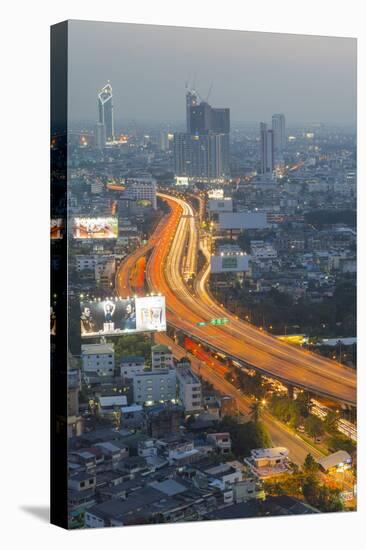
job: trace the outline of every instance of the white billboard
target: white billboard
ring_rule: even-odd
[[[232,212],[233,208],[233,202],[231,198],[222,198],[220,199],[209,199],[208,204],[208,208],[210,212]]]
[[[189,181],[188,177],[184,176],[175,176],[175,185],[178,186],[187,186],[189,185]]]
[[[213,189],[208,191],[208,198],[211,199],[221,199],[224,197],[224,193],[223,189]]]
[[[248,229],[263,229],[268,228],[267,217],[266,212],[248,212],[228,213],[219,213],[219,226],[221,230],[226,230],[237,229],[241,230]]]
[[[152,296],[146,297],[136,298],[136,329],[139,331],[166,331],[166,321],[165,298],[164,296]]]
[[[226,254],[221,255],[215,255],[211,256],[211,273],[239,272],[244,272],[248,271],[249,267],[249,256],[244,254]]]

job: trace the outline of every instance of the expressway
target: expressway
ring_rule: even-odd
[[[170,217],[172,228],[179,219],[172,214],[169,216],[165,216],[158,225],[153,235],[146,245],[138,249],[124,260],[119,267],[116,279],[116,286],[118,293],[121,297],[126,297],[132,294],[131,282],[132,274],[139,259],[147,254],[156,247],[160,248],[160,244],[169,242],[168,237],[163,233]],[[289,429],[283,424],[279,422],[267,411],[263,409],[262,418],[268,429],[273,445],[284,446],[290,450],[291,460],[299,465],[303,464],[306,455],[310,453],[316,458],[322,456],[320,452]],[[248,417],[252,401],[249,397],[245,396],[224,378],[221,365],[221,369],[214,365],[202,361],[193,355],[189,354],[193,370],[204,379],[213,384],[215,388],[224,394],[232,396],[236,401],[239,412]],[[187,355],[187,351],[164,333],[155,333],[155,342],[169,345],[177,359]]]
[[[324,395],[342,403],[356,405],[356,376],[353,370],[336,362],[291,346],[237,318],[217,303],[207,291],[206,284],[209,272],[209,265],[195,283],[196,293],[188,289],[182,276],[183,258],[193,256],[192,248],[196,249],[195,236],[189,234],[197,230],[192,221],[194,212],[190,204],[183,199],[164,194],[159,195],[170,206],[170,212],[159,225],[147,247],[152,250],[147,266],[147,280],[151,290],[165,295],[168,309],[167,316],[170,325],[201,342],[211,348],[288,384],[309,390],[319,395]],[[228,325],[199,327],[197,323],[219,317],[227,317],[229,321]]]
[[[132,274],[138,261],[149,253],[159,242],[162,237],[165,225],[170,216],[166,214],[160,221],[153,234],[145,245],[139,248],[133,253],[129,255],[122,261],[116,274],[115,286],[119,296],[125,298],[129,296],[133,293],[131,284]]]

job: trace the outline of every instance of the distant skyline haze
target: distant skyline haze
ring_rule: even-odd
[[[94,124],[98,118],[97,105],[97,93],[109,80],[113,88],[115,121],[119,125],[126,121],[157,123],[185,122],[185,85],[194,85],[204,100],[211,88],[209,102],[216,107],[230,107],[232,123],[270,121],[272,113],[284,113],[289,126],[304,122],[319,122],[352,126],[356,124],[356,39],[346,38],[176,27],[71,20],[69,26],[69,119],[72,124],[82,121]]]

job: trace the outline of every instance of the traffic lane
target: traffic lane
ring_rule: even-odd
[[[155,263],[151,261],[150,266],[154,265],[151,271],[151,278],[154,279],[154,272],[159,277],[155,277],[156,286],[159,291],[162,291],[162,286],[165,287],[163,291],[167,296],[167,302],[168,306],[171,310],[178,309],[178,314],[181,319],[183,315],[188,319],[189,315],[180,303],[174,308],[175,298],[174,294],[170,293],[164,281],[164,275],[162,271],[162,267],[164,260],[164,256],[167,254],[168,250],[160,247],[155,259]],[[277,375],[295,384],[299,382],[299,376],[302,376],[302,386],[308,386],[309,384],[308,376],[303,373],[297,371],[295,380],[290,372],[283,373],[284,365],[282,360],[281,371],[276,371]],[[330,376],[326,384],[329,389],[329,381],[332,386],[331,390],[331,394],[335,393],[337,397],[351,402],[353,398],[352,392],[346,396],[344,393],[343,388],[335,386],[336,382]],[[177,273],[170,273],[171,277],[175,280],[175,284],[178,285],[178,289],[181,294],[185,292],[177,275]],[[174,257],[179,256],[179,247],[174,241],[171,247],[173,252]],[[263,363],[264,353],[263,351],[261,356],[262,364],[262,368],[266,369],[271,368],[271,364],[269,364],[267,360],[265,366]],[[192,323],[198,322],[200,320],[199,316],[195,316],[195,318],[189,318]],[[295,366],[300,369],[304,368],[303,360],[303,356],[301,356],[301,363]],[[315,380],[316,383],[311,385],[315,391],[319,385],[318,380]],[[184,230],[184,225],[178,225],[179,230],[178,235],[181,235],[181,231]],[[171,235],[169,239],[165,239],[165,243],[171,243],[173,239],[173,235]],[[197,334],[197,330],[194,326],[190,327],[192,332]],[[171,226],[176,232],[177,228],[177,223]],[[292,364],[288,365],[289,368],[293,367],[294,358],[292,357]],[[216,334],[212,337],[219,336],[218,332],[224,332],[215,330]],[[296,350],[290,349],[292,356]],[[312,378],[314,378],[315,374],[312,370],[311,373]],[[168,266],[174,264],[174,262],[168,262]],[[274,370],[267,370],[271,373],[274,374]],[[323,391],[328,394],[328,389],[324,389]],[[273,358],[269,357],[270,362],[273,362]],[[174,208],[174,204],[170,204],[171,208]],[[195,303],[195,307],[197,308],[199,304]],[[175,223],[177,220],[177,216],[175,216]],[[324,384],[324,380],[322,380],[321,385]],[[258,333],[255,338],[259,338]],[[340,389],[340,394],[336,393]],[[154,253],[153,255],[151,259],[154,259]],[[177,290],[176,286],[173,290]],[[258,352],[258,348],[254,351]],[[183,208],[180,209],[183,213]]]
[[[262,415],[263,421],[267,428],[271,439],[274,446],[283,446],[289,449],[291,461],[301,466],[309,453],[316,458],[323,456],[319,451],[302,439],[288,428],[274,419],[267,411],[263,411]],[[228,395],[232,397],[236,400],[238,409],[247,418],[250,414],[251,406],[253,401],[248,397],[243,395],[233,386],[214,371],[193,356],[192,355],[191,360],[193,370],[203,378],[209,382],[224,395]],[[177,344],[165,334],[160,333],[155,336],[155,340],[171,347],[175,357],[179,359],[187,355],[186,350]]]

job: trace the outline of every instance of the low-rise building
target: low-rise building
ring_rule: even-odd
[[[121,407],[121,426],[125,428],[130,428],[134,429],[142,426],[144,422],[144,417],[143,408],[141,405],[131,404],[133,405],[125,406]]]
[[[184,408],[187,415],[188,414],[199,412],[202,408],[202,404],[201,383],[199,379],[188,366],[177,366],[176,371],[177,381],[178,397]]]
[[[105,417],[112,415],[116,412],[120,414],[121,412],[121,408],[127,406],[127,398],[125,395],[117,394],[112,395],[101,395],[97,397],[98,411],[100,416]]]
[[[132,376],[133,390],[133,395],[134,403],[140,405],[152,405],[155,403],[173,401],[176,399],[176,374],[175,370],[169,369],[163,369],[136,373]]]
[[[289,462],[289,452],[287,448],[283,447],[275,447],[271,448],[252,449],[250,457],[245,459],[245,463],[249,466],[253,474],[261,479],[285,473],[291,470]]]
[[[151,351],[152,357],[152,370],[159,369],[159,370],[164,368],[171,369],[174,367],[173,353],[170,347],[162,344],[159,344],[152,347]]]
[[[265,500],[265,493],[262,487],[257,478],[252,477],[250,478],[246,478],[238,482],[233,485],[233,498],[235,503],[245,502],[251,499],[258,499]]]
[[[155,438],[159,438],[167,436],[167,435],[179,433],[183,417],[183,407],[169,403],[167,404],[149,407],[145,412],[146,431],[149,436]]]
[[[228,432],[223,432],[221,433],[211,433],[207,435],[207,439],[208,441],[213,443],[217,451],[222,454],[227,454],[231,452],[231,440],[230,433]]]
[[[156,456],[157,456],[158,452],[157,446],[156,445],[154,439],[146,439],[148,440],[143,440],[138,442],[138,456],[145,458]]]
[[[120,364],[120,373],[121,377],[125,380],[127,378],[131,378],[134,374],[143,372],[145,368],[145,360],[143,356],[132,356],[128,356],[122,357]]]
[[[325,472],[333,472],[344,471],[352,467],[352,459],[348,452],[343,450],[340,450],[327,456],[321,458],[317,460],[321,470]]]
[[[243,474],[241,469],[237,469],[228,463],[223,463],[218,465],[211,467],[205,470],[205,474],[209,476],[211,485],[223,490],[225,489],[227,485],[232,485],[243,480]]]
[[[101,376],[113,375],[115,366],[115,361],[114,344],[109,344],[102,343],[98,344],[85,344],[81,346],[82,364],[84,373],[92,373]]]

